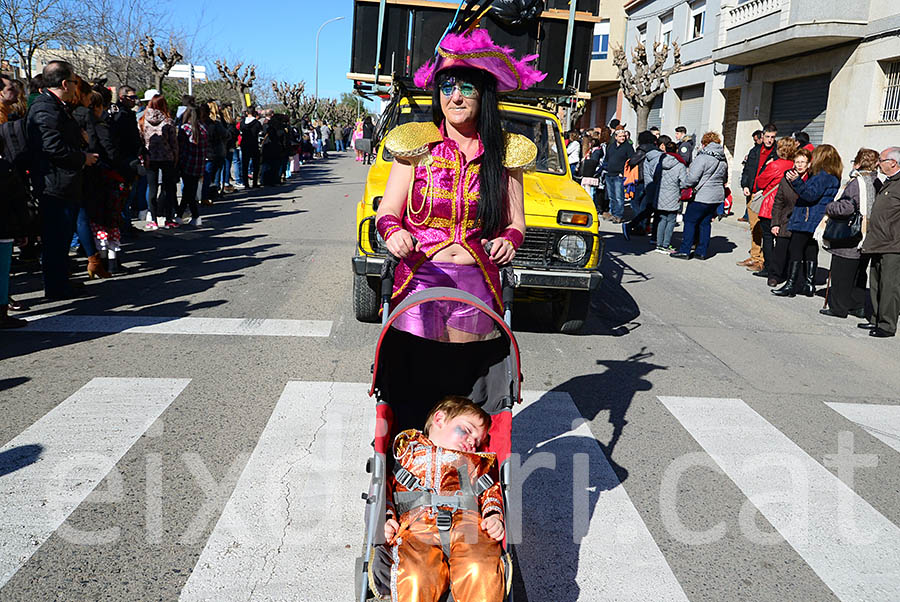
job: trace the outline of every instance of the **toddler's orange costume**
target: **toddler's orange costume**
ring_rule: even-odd
[[[482,518],[495,512],[503,518],[503,503],[498,477],[496,457],[493,453],[469,453],[437,447],[422,432],[410,429],[397,435],[393,447],[395,461],[394,474],[389,483],[388,516],[399,521],[400,527],[392,542],[391,594],[393,602],[435,602],[450,588],[456,602],[500,602],[504,599],[506,587],[500,544],[481,529]]]

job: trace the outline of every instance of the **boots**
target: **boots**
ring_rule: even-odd
[[[794,297],[797,291],[797,287],[801,284],[803,266],[801,262],[797,261],[793,261],[789,264],[788,271],[788,277],[784,284],[781,288],[771,290],[772,294],[782,297]]]
[[[810,261],[808,260],[803,262],[805,273],[801,288],[799,292],[808,297],[813,297],[815,293],[815,283],[817,268],[817,260]]]
[[[27,321],[22,319],[14,318],[8,315],[8,304],[0,305],[0,329],[10,329],[23,327],[27,325]]]
[[[94,277],[105,278],[111,277],[111,274],[103,267],[100,256],[98,252],[88,258],[88,264],[87,268],[89,279],[93,279]]]

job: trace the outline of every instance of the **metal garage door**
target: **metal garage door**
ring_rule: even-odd
[[[661,123],[663,100],[663,95],[661,94],[654,99],[652,103],[647,125],[648,129],[652,127],[661,127]]]
[[[694,135],[697,140],[705,132],[701,132],[704,89],[704,84],[683,88],[677,91],[680,101],[680,109],[678,122],[675,126],[684,126],[689,134]],[[674,134],[674,126],[669,128]]]
[[[788,136],[797,131],[805,131],[810,137],[811,144],[818,145],[823,142],[825,120],[830,81],[830,73],[799,79],[775,82],[773,86],[771,113],[770,121],[778,127],[779,136]]]

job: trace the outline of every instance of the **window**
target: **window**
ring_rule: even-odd
[[[886,78],[884,94],[884,99],[882,107],[881,122],[900,122],[900,60],[885,64],[885,72]]]
[[[647,36],[647,27],[646,23],[637,27],[637,35],[639,44],[646,46]]]
[[[692,40],[697,39],[703,36],[705,28],[706,0],[700,0],[690,4],[690,16],[688,24],[689,29],[687,35],[688,40]]]
[[[660,22],[660,41],[666,45],[671,45],[673,25],[673,15],[671,12],[661,17]]]
[[[608,58],[609,37],[610,27],[609,19],[598,23],[594,24],[592,51],[591,60],[603,60]]]

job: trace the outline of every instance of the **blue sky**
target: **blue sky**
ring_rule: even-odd
[[[304,79],[308,94],[313,94],[315,84],[316,32],[321,24],[331,18],[343,16],[343,20],[330,23],[323,28],[319,40],[319,97],[338,97],[341,92],[351,92],[353,83],[345,77],[350,64],[353,0],[295,0],[291,2],[264,2],[221,0],[213,4],[189,0],[172,5],[173,17],[183,24],[199,20],[203,27],[193,30],[183,25],[187,31],[196,31],[197,43],[211,58],[222,56],[231,64],[238,60],[259,65],[261,73],[256,85],[268,85],[271,79],[293,83]],[[210,62],[206,70],[214,72],[216,67]]]

